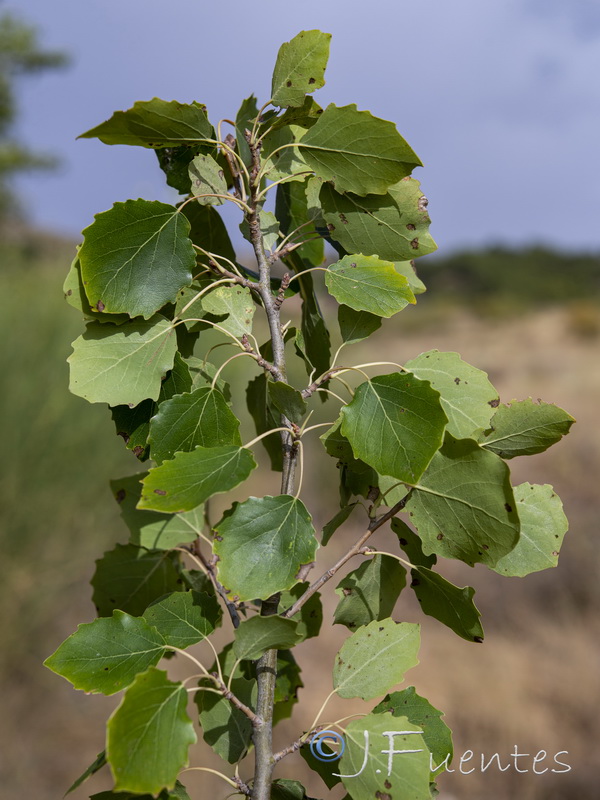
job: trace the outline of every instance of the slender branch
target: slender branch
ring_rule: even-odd
[[[343,555],[334,566],[329,569],[310,585],[303,595],[290,607],[282,612],[281,616],[288,618],[293,617],[315,593],[339,571],[350,559],[356,555],[362,554],[363,547],[373,533],[377,530],[404,508],[410,496],[410,491],[404,498],[397,503],[387,512],[382,516],[377,519],[373,519],[366,530],[350,550]]]
[[[281,750],[277,752],[273,756],[275,763],[277,763],[287,756],[295,753],[307,742],[311,741],[313,737],[321,731],[326,726],[320,725],[306,732],[300,738]]]
[[[220,691],[224,698],[228,700],[234,707],[246,715],[254,727],[262,725],[263,720],[234,695],[217,673],[212,673],[210,677],[212,678],[215,684]]]
[[[194,550],[193,557],[201,563],[215,590],[224,603],[232,622],[234,628],[238,628],[240,624],[240,618],[235,604],[228,598],[227,593],[222,585],[218,580],[215,572],[214,565],[207,560],[200,551],[199,540],[196,540],[193,545]]]
[[[279,376],[279,372],[275,366],[269,362],[253,349],[248,340],[248,337],[245,333],[240,340],[244,348],[245,352],[252,356],[256,361],[258,365],[271,374],[277,380]]]

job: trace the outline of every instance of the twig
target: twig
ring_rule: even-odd
[[[220,691],[224,698],[228,700],[233,706],[247,716],[255,727],[262,725],[263,720],[230,691],[227,686],[219,677],[217,673],[211,673],[211,678]]]
[[[265,359],[253,349],[248,340],[248,336],[244,333],[240,340],[244,348],[245,352],[252,356],[256,361],[258,365],[271,374],[277,381],[279,374],[279,372],[276,367]]]
[[[351,549],[342,556],[335,565],[322,574],[317,580],[313,582],[301,597],[290,607],[282,612],[281,616],[288,618],[293,617],[315,593],[339,571],[350,559],[356,555],[363,554],[362,549],[372,534],[404,508],[410,496],[410,491],[404,498],[397,503],[387,512],[382,516],[371,521],[367,529]]]
[[[223,601],[229,614],[234,628],[238,628],[240,624],[240,618],[236,607],[234,603],[230,601],[224,588],[217,578],[214,569],[214,565],[207,561],[200,550],[200,544],[197,538],[193,544],[193,553],[203,565],[210,580],[215,590],[219,595]]]
[[[277,763],[287,756],[295,753],[306,743],[311,741],[325,726],[324,725],[320,725],[310,730],[309,734],[305,734],[294,742],[273,755],[274,762]]]

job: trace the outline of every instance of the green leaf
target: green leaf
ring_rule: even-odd
[[[355,456],[371,466],[380,473],[408,483],[416,483],[430,463],[433,456],[442,444],[447,418],[440,404],[440,394],[426,381],[422,381],[409,374],[395,373],[374,378],[359,386],[351,403],[343,407],[341,432],[349,441]]]
[[[95,774],[107,764],[105,751],[103,750],[86,770],[76,779],[65,793],[64,798],[81,786],[87,779]]]
[[[373,116],[367,111],[358,111],[356,104],[340,107],[330,104],[302,140],[302,154],[309,165],[319,177],[332,182],[337,192],[353,192],[359,195],[384,194],[389,187],[410,174],[415,166],[423,166],[418,157],[398,132],[393,123]]]
[[[127,449],[131,450],[140,461],[145,461],[149,456],[149,450],[148,437],[150,429],[150,420],[155,414],[159,405],[177,394],[190,391],[192,387],[192,377],[189,366],[183,359],[180,353],[176,352],[172,370],[168,374],[166,378],[162,381],[158,401],[146,400],[131,409],[128,405],[121,405],[111,408],[111,415],[116,427],[117,435],[123,437]],[[175,331],[180,331],[182,327],[178,327]]]
[[[171,789],[175,786],[178,773],[188,764],[188,747],[197,741],[193,725],[186,712],[188,696],[183,684],[169,681],[164,671],[151,667],[145,672],[140,674],[126,692],[121,703],[111,716],[107,725],[107,758],[115,779],[115,791],[157,794],[164,788]]]
[[[90,800],[155,800],[154,796],[149,794],[140,795],[128,792],[118,792],[106,791],[92,795]],[[178,780],[173,790],[163,790],[158,796],[157,800],[191,800],[184,786]]]
[[[290,650],[279,650],[277,661],[277,674],[275,686],[273,724],[275,725],[283,719],[287,719],[292,715],[294,706],[298,701],[298,690],[304,686],[301,677],[301,670]],[[297,632],[300,633],[303,627],[304,614],[298,625]],[[313,597],[306,606],[311,604]],[[245,662],[250,665],[253,662]]]
[[[272,79],[271,100],[274,105],[298,107],[303,105],[306,96],[325,85],[324,75],[328,60],[331,35],[317,30],[301,32],[280,47]]]
[[[400,594],[406,583],[406,571],[396,559],[383,555],[376,555],[371,559],[365,562],[344,577],[335,590],[337,595],[341,598],[335,611],[334,624],[343,624],[351,630],[367,625],[375,620],[380,620],[390,617]]]
[[[146,549],[131,544],[117,546],[112,550],[105,553],[102,558],[96,561],[96,569],[91,582],[93,589],[93,601],[99,616],[111,616],[114,609],[119,609],[133,616],[141,616],[149,604],[164,595],[182,588],[178,568],[179,559],[177,553]]]
[[[250,450],[235,445],[215,447],[207,447],[197,446],[192,452],[177,452],[173,458],[152,469],[144,480],[139,508],[170,512],[190,511],[216,494],[227,492],[245,480],[257,465]]]
[[[257,660],[263,653],[272,648],[283,649],[291,648],[301,640],[297,632],[297,623],[289,619],[285,619],[276,615],[268,617],[255,616],[243,621],[236,630],[233,648],[235,655],[239,659]]]
[[[360,719],[351,721],[346,727],[346,749],[339,763],[338,771],[342,776],[342,782],[354,800],[372,800],[376,798],[387,800],[394,798],[401,800],[430,800],[429,782],[430,778],[430,755],[419,726],[414,724],[405,716],[395,717],[388,713],[368,715]],[[365,763],[365,752],[368,742],[368,755]]]
[[[557,566],[559,553],[564,536],[568,529],[568,521],[563,511],[562,504],[550,485],[534,485],[524,483],[514,488],[514,493],[521,526],[520,538],[514,549],[500,559],[492,568],[501,575],[523,577],[531,573]]]
[[[252,167],[252,155],[248,143],[244,134],[244,130],[251,130],[254,122],[258,115],[258,109],[256,97],[252,94],[243,101],[236,115],[235,122],[236,132],[237,150],[243,161],[247,167]]]
[[[314,223],[315,212],[308,207],[307,185],[302,177],[301,181],[290,181],[280,184],[277,188],[275,213],[280,223],[281,232],[286,236],[302,226],[298,233],[301,240],[310,240],[294,251],[296,258],[307,268],[321,265],[325,258],[323,238],[316,238],[316,229]],[[284,150],[282,155],[288,151]]]
[[[194,699],[199,711],[199,717],[203,738],[221,758],[232,764],[238,762],[246,752],[251,743],[253,731],[251,721],[243,712],[233,707],[228,700],[211,692],[199,691],[195,693]],[[231,690],[236,697],[249,707],[254,709],[256,705],[257,684],[255,680],[249,680],[243,677],[237,677],[231,681]],[[206,682],[200,681],[201,686]]]
[[[221,285],[202,297],[202,306],[205,311],[218,316],[227,315],[226,319],[218,323],[221,327],[238,337],[251,332],[255,307],[250,290],[246,287],[238,285],[226,286]]]
[[[191,542],[197,537],[203,526],[203,508],[196,509],[188,514],[169,515],[137,509],[137,504],[141,497],[141,482],[149,473],[145,472],[110,481],[113,494],[120,507],[121,516],[130,531],[130,543],[148,549],[168,550],[180,544]]]
[[[155,150],[159,165],[166,177],[166,181],[168,185],[174,188],[181,194],[187,195],[191,194],[191,184],[189,172],[189,167],[196,154],[198,148],[186,146],[165,147]]]
[[[382,323],[381,316],[362,310],[357,311],[346,305],[340,305],[338,309],[338,321],[342,338],[343,344],[353,344],[365,340],[373,333],[380,328]]]
[[[190,357],[185,361],[189,366],[193,379],[192,388],[211,387],[216,376],[215,388],[219,390],[229,405],[232,400],[230,386],[220,375],[217,378],[217,367],[210,362],[201,360],[194,357]]]
[[[134,406],[146,399],[158,399],[161,388],[161,380],[167,371],[172,368],[177,345],[175,335],[170,322],[159,314],[146,322],[138,321],[128,322],[116,328],[93,322],[88,325],[84,334],[73,342],[73,352],[68,359],[71,369],[70,391],[92,403],[99,402],[115,406],[123,404]]]
[[[207,118],[204,106],[195,102],[189,105],[154,98],[149,101],[137,101],[129,111],[116,111],[110,119],[82,134],[79,138],[98,138],[106,144],[116,144],[135,145],[151,148],[156,148],[204,142],[208,138],[214,138],[214,131]]]
[[[209,252],[216,253],[225,257],[234,262],[236,261],[236,254],[224,223],[217,209],[211,206],[202,206],[197,203],[189,203],[182,208],[182,213],[188,220],[191,227],[189,235],[192,243]]]
[[[211,634],[221,623],[222,611],[216,598],[205,593],[200,593],[193,591],[186,592],[175,592],[157,601],[148,607],[144,614],[145,620],[156,629],[163,638],[167,645],[184,649],[202,640]]]
[[[128,314],[109,314],[96,311],[92,309],[86,294],[81,273],[81,268],[79,260],[79,255],[77,255],[71,265],[63,286],[63,290],[65,297],[67,303],[82,313],[84,318],[118,325],[129,320]]]
[[[79,254],[84,285],[92,309],[106,313],[125,313],[132,317],[142,316],[147,320],[166,304],[175,301],[178,291],[191,283],[196,261],[195,251],[189,238],[190,225],[185,216],[172,206],[161,202],[139,199],[115,203],[110,210],[96,215],[94,223],[83,231],[84,241]]]
[[[276,216],[271,212],[260,210],[259,215],[259,219],[262,235],[263,233],[263,244],[266,251],[271,251],[278,242],[280,225]],[[252,242],[249,224],[245,218],[239,227],[242,234],[247,241]]]
[[[497,456],[481,448],[472,439],[456,440],[448,433],[443,447],[434,457],[428,469],[414,490],[406,507],[420,535],[425,552],[461,560],[470,565],[480,562],[492,567],[516,545],[519,535],[519,520],[507,465]]]
[[[334,533],[340,527],[346,522],[359,503],[352,503],[341,508],[339,512],[323,527],[322,539],[321,542],[322,546],[326,546]]]
[[[437,558],[436,554],[426,556],[423,552],[421,539],[400,517],[394,517],[391,521],[391,528],[397,535],[399,539],[399,544],[406,554],[410,562],[415,565],[423,566],[429,568],[436,564]]]
[[[472,587],[459,588],[438,574],[423,566],[419,566],[411,571],[412,578],[411,587],[414,591],[424,613],[437,619],[467,641],[483,642],[484,634],[480,621],[480,613],[474,604],[473,597],[475,592]]]
[[[240,600],[266,599],[275,593],[289,589],[297,582],[296,576],[301,566],[313,561],[318,546],[310,515],[301,500],[287,495],[252,497],[242,503],[235,503],[216,527],[217,535],[214,550],[220,559],[218,565],[219,579],[231,595],[238,596]]]
[[[407,362],[404,366],[419,379],[429,381],[432,387],[440,393],[442,406],[448,417],[447,431],[457,438],[475,438],[480,431],[489,425],[489,421],[498,403],[498,392],[489,380],[487,374],[463,361],[458,353],[430,350]]]
[[[299,750],[301,756],[312,771],[317,773],[326,785],[328,789],[331,789],[340,783],[340,778],[337,774],[337,769],[338,765],[333,758],[329,761],[322,761],[315,758],[309,746],[305,743]],[[324,754],[328,755],[334,752],[327,742],[321,739],[321,748]]]
[[[239,430],[239,421],[229,408],[220,390],[202,387],[190,393],[179,394],[159,406],[158,413],[151,419],[149,439],[153,459],[159,464],[174,457],[176,453],[193,451],[198,445],[207,448],[229,445],[241,445]]]
[[[349,255],[330,266],[325,274],[325,281],[328,291],[339,302],[351,307],[356,311],[364,311],[383,317],[390,317],[404,308],[407,304],[416,302],[407,280],[396,271],[393,263],[380,260],[377,256]]]
[[[320,593],[316,591],[294,616],[294,621],[297,621],[297,627],[296,631],[300,638],[299,641],[318,636],[320,631],[323,619],[323,611]],[[292,606],[305,592],[309,586],[309,583],[304,582],[297,584],[287,591],[281,593],[280,602],[280,609],[286,609]]]
[[[403,680],[405,672],[416,665],[420,641],[419,625],[408,623],[396,623],[389,618],[381,621],[376,620],[360,628],[346,640],[336,657],[333,674],[334,687],[340,697],[347,698],[359,697],[365,700],[374,698],[385,693],[393,686]]]
[[[401,691],[395,692],[387,696],[373,709],[372,713],[377,714],[389,712],[395,717],[404,717],[422,730],[423,739],[432,756],[435,765],[439,766],[448,758],[448,763],[452,761],[453,751],[452,735],[451,731],[441,718],[443,713],[430,704],[427,700],[416,693],[415,688],[411,686]]]
[[[90,623],[79,625],[77,631],[67,638],[54,653],[44,663],[49,669],[65,678],[77,689],[90,693],[114,694],[131,684],[137,674],[158,663],[165,650],[165,641],[160,633],[145,621],[115,610],[112,617],[99,618]]]
[[[365,255],[376,255],[388,261],[397,262],[407,261],[433,252],[437,247],[429,232],[430,219],[427,210],[427,200],[421,192],[419,182],[411,178],[406,178],[388,189],[384,196],[359,197],[354,194],[339,194],[328,184],[324,184],[320,196],[324,216],[330,236],[350,253],[361,253]]]
[[[487,449],[506,459],[518,456],[537,454],[544,451],[557,442],[568,433],[575,420],[561,408],[540,401],[536,403],[530,399],[522,401],[514,401],[507,405],[500,406],[491,420],[490,428],[480,435],[478,441]]]
[[[271,800],[314,800],[306,795],[306,791],[302,784],[296,780],[278,779],[272,782]]]
[[[272,404],[280,413],[285,415],[289,420],[298,424],[307,413],[307,405],[300,392],[285,382],[279,381],[268,381],[267,386],[268,395]]]
[[[280,415],[273,406],[268,391],[268,380],[264,373],[259,375],[248,383],[246,393],[248,410],[253,419],[258,436],[280,426]],[[282,471],[282,460],[281,441],[278,433],[262,438],[260,442],[269,455],[272,471]]]
[[[426,285],[419,279],[414,265],[414,261],[395,261],[395,267],[398,273],[406,277],[410,287],[414,295],[423,294],[426,290]]]
[[[224,199],[213,195],[226,195],[228,187],[224,172],[219,163],[210,154],[198,154],[191,162],[189,166],[189,174],[191,185],[191,191],[200,205],[223,205]]]

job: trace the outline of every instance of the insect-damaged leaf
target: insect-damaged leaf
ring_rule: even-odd
[[[274,105],[298,107],[303,105],[306,95],[320,88],[325,84],[324,75],[328,60],[331,35],[317,30],[301,31],[289,42],[284,43],[279,51],[272,79],[272,101]]]
[[[197,446],[192,452],[177,452],[173,458],[152,469],[144,480],[139,508],[170,512],[190,511],[218,493],[227,492],[245,480],[256,466],[252,453],[243,447],[231,445],[216,447],[207,447]]]
[[[417,657],[420,641],[420,625],[408,623],[396,623],[389,618],[381,621],[375,620],[369,624],[361,627],[346,640],[336,657],[333,675],[333,682],[339,696],[345,698],[359,697],[365,700],[382,695],[395,685],[403,680],[404,673],[418,663]]]
[[[491,420],[489,429],[481,434],[478,441],[487,449],[506,459],[543,452],[567,434],[575,420],[562,409],[555,405],[541,402],[535,403],[530,399],[519,402],[515,401],[507,405],[500,406]]]
[[[299,499],[288,495],[252,497],[242,503],[235,503],[216,527],[217,535],[213,550],[219,557],[218,569],[220,582],[226,587],[231,595],[236,595],[242,600],[265,599],[277,592],[289,589],[297,582],[296,576],[301,566],[313,561],[318,544],[315,535],[310,514]]]
[[[500,559],[492,569],[502,575],[522,577],[531,573],[557,566],[559,553],[564,536],[568,528],[568,521],[563,511],[561,500],[550,485],[533,485],[525,483],[514,488],[514,493],[521,525],[519,541],[514,549]]]
[[[189,165],[189,174],[191,185],[191,191],[199,205],[223,205],[224,198],[217,195],[227,195],[227,183],[223,169],[215,159],[208,154],[198,154]]]
[[[158,663],[165,650],[165,641],[160,633],[143,619],[133,617],[116,609],[111,617],[99,618],[90,623],[79,625],[77,631],[67,638],[44,663],[48,668],[67,679],[75,688],[90,693],[114,694],[131,684],[137,674]]]
[[[88,325],[84,334],[73,342],[73,352],[67,359],[71,367],[69,388],[72,393],[91,402],[107,403],[112,406],[125,405],[135,406],[146,399],[158,399],[161,389],[161,379],[173,365],[177,344],[175,334],[169,321],[159,314],[147,321],[132,321],[116,327],[93,322]]]
[[[340,107],[330,104],[321,115],[315,124],[301,140],[301,152],[306,161],[319,177],[332,182],[337,192],[352,192],[361,196],[369,194],[383,195],[389,187],[410,174],[414,167],[422,165],[418,157],[398,132],[394,123],[373,116],[367,111],[358,111],[356,104]]]
[[[395,262],[408,261],[432,252],[438,247],[429,233],[430,220],[427,210],[427,200],[421,192],[419,182],[412,178],[405,178],[388,189],[384,196],[372,195],[361,197],[351,193],[339,194],[326,182],[321,190],[320,198],[329,236],[338,243],[349,253],[361,253],[365,255],[376,255],[385,260]]]
[[[197,741],[193,725],[186,712],[188,695],[183,684],[169,681],[165,672],[151,666],[147,671],[140,674],[126,692],[121,703],[111,716],[107,726],[107,758],[115,779],[115,791],[157,794],[164,788],[174,788],[179,771],[188,764],[188,747]]]
[[[193,245],[189,237],[190,225],[186,217],[173,206],[159,202],[139,199],[115,203],[110,210],[96,215],[94,223],[83,231],[84,241],[79,253],[82,277],[91,308],[106,313],[125,313],[132,317],[143,316],[146,320],[169,302],[174,302],[178,291],[191,283],[196,261]]]
[[[448,434],[443,447],[433,458],[429,467],[414,489],[406,507],[420,535],[425,552],[462,560],[468,564],[482,562],[492,567],[516,546],[519,536],[519,520],[507,465],[496,455],[485,450],[471,439],[457,440]]]
[[[379,473],[410,483],[415,483],[425,471],[433,456],[442,444],[447,418],[440,404],[440,394],[426,381],[422,381],[409,374],[394,373],[389,375],[379,376],[358,386],[352,402],[343,407],[341,432],[349,441],[355,456],[374,468]]]
[[[213,138],[214,130],[208,120],[204,106],[198,103],[186,104],[154,98],[149,101],[137,101],[129,111],[116,111],[110,119],[82,134],[79,138],[97,138],[109,145],[120,144],[141,146],[151,148],[203,143],[207,138]]]

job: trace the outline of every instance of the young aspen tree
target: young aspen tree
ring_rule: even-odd
[[[422,800],[435,794],[436,767],[452,757],[452,738],[438,711],[412,687],[396,689],[417,661],[420,625],[391,619],[399,595],[409,583],[425,612],[471,643],[484,640],[473,589],[454,586],[436,570],[441,557],[482,564],[503,575],[518,576],[555,566],[567,524],[559,499],[549,485],[511,485],[508,459],[543,452],[567,433],[574,419],[556,406],[529,400],[503,405],[486,374],[451,352],[402,353],[403,363],[352,363],[351,345],[366,339],[425,290],[412,261],[435,250],[425,198],[411,172],[422,162],[392,124],[352,105],[320,107],[311,94],[323,86],[331,36],[316,30],[301,32],[278,52],[269,100],[259,108],[254,95],[244,100],[235,118],[211,125],[204,105],[155,99],[137,103],[82,135],[105,143],[153,148],[169,185],[182,195],[175,205],[141,199],[115,203],[87,228],[65,284],[66,299],[87,322],[70,355],[71,391],[92,403],[107,404],[117,432],[144,470],[111,482],[130,539],[99,558],[92,582],[97,619],[80,626],[45,663],[85,693],[123,694],[108,722],[105,749],[72,788],[108,764],[115,789],[94,795],[97,800],[151,796],[167,800],[188,798],[184,783],[190,747],[200,736],[223,760],[222,771],[191,765],[221,775],[228,796],[301,800],[307,796],[301,782],[277,778],[278,763],[299,750],[298,778],[314,769],[324,781],[321,794],[341,781],[352,800],[379,798]],[[339,599],[332,622],[351,632],[331,665],[332,695],[367,700],[366,714],[350,722],[329,720],[324,703],[308,730],[298,730],[295,742],[274,735],[275,724],[291,716],[302,682],[293,647],[320,632],[323,615],[319,593],[335,588]],[[318,515],[331,519],[318,535],[302,495],[303,461],[331,458],[339,466],[339,508],[324,491]],[[277,477],[265,469],[272,494],[228,503],[220,520],[209,514],[210,499],[242,486],[256,467],[255,454],[263,448]],[[255,265],[242,266],[218,211],[227,202],[235,207]],[[255,375],[245,387],[226,382],[239,358],[254,362]],[[257,436],[244,441],[235,411],[245,399]],[[393,553],[378,550],[377,533],[390,524],[398,539]],[[338,314],[335,352],[323,310],[335,306]],[[218,653],[210,637],[222,625],[232,640]],[[169,676],[173,655],[190,670],[182,682]],[[310,421],[325,400],[326,424]],[[325,242],[337,253],[334,263],[325,262]],[[339,557],[325,555],[332,537]],[[317,664],[313,681],[321,680],[324,663]],[[308,575],[320,546],[319,567]]]

